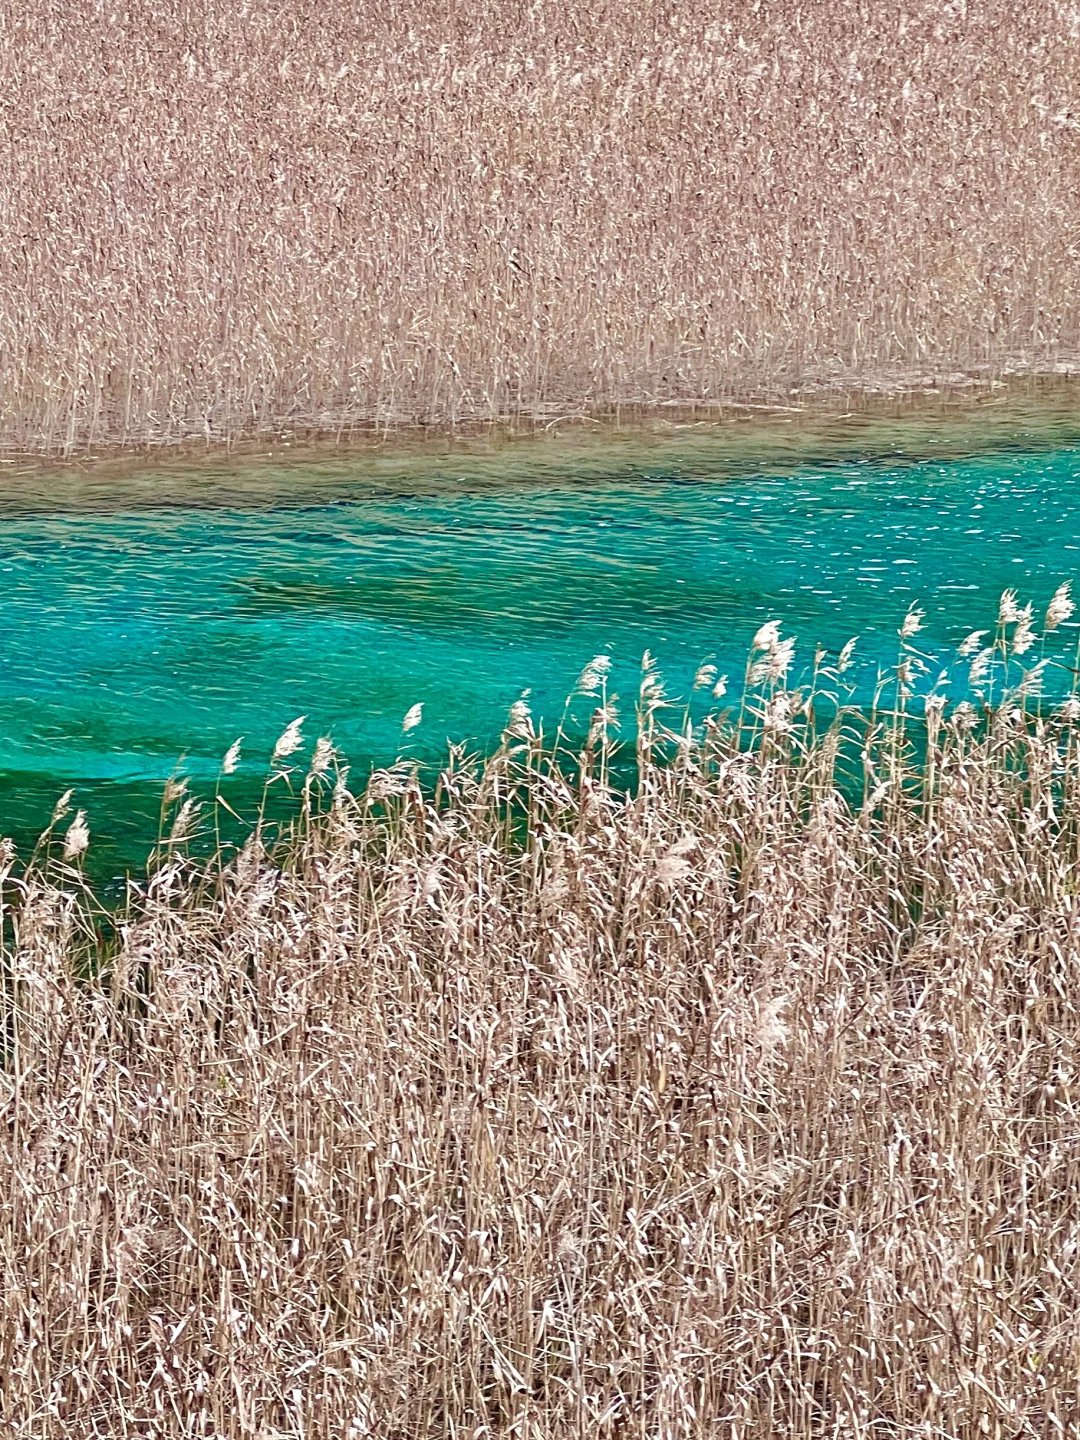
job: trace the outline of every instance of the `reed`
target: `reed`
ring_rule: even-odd
[[[1056,0],[849,4],[820,0],[730,4],[560,0],[404,0],[391,6],[344,0],[331,11],[296,0],[134,0],[121,6],[31,0],[4,7],[0,41],[0,443],[9,450],[58,452],[308,430],[340,435],[359,428],[555,415],[676,401],[781,398],[821,387],[868,388],[1069,367],[1080,347],[1075,219],[1080,201],[1080,10]]]
[[[988,659],[973,636],[979,692],[948,707],[936,687],[918,696],[918,611],[901,625],[897,665],[870,711],[847,703],[850,651],[816,658],[811,686],[789,689],[790,650],[775,624],[758,633],[740,710],[723,713],[723,679],[702,666],[694,709],[673,700],[647,657],[637,704],[636,784],[622,790],[605,656],[586,668],[557,737],[538,735],[524,699],[513,708],[500,749],[480,765],[453,753],[434,788],[403,758],[354,792],[328,743],[306,763],[299,721],[278,742],[268,785],[294,788],[297,823],[274,845],[264,831],[207,865],[189,857],[193,798],[174,785],[152,866],[120,915],[106,917],[81,877],[89,826],[62,801],[30,867],[16,873],[6,853],[0,1216],[0,1417],[15,1437],[697,1436],[1077,1436],[1080,1125],[1079,703],[1038,699],[1046,658],[1028,665],[1030,612],[1006,595]],[[1063,587],[1043,622],[1054,632],[1072,613]]]

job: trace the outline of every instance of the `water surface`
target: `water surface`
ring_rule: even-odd
[[[800,639],[800,664],[809,664],[815,643],[836,650],[857,633],[863,685],[896,658],[896,629],[910,603],[926,609],[925,650],[946,659],[969,630],[993,625],[999,592],[1011,585],[1042,608],[1057,583],[1080,573],[1080,437],[1074,425],[1037,433],[1021,419],[1004,435],[968,429],[961,447],[894,428],[887,439],[778,451],[710,429],[596,441],[535,441],[504,451],[374,455],[299,463],[271,457],[170,482],[151,466],[114,481],[88,477],[9,484],[0,514],[0,579],[4,595],[3,664],[0,671],[0,821],[25,842],[60,791],[75,785],[100,847],[129,859],[153,831],[159,783],[177,767],[209,785],[229,744],[243,735],[246,776],[261,775],[276,735],[302,713],[308,735],[328,734],[359,768],[395,756],[404,712],[422,701],[424,722],[409,738],[417,755],[436,757],[450,738],[484,746],[498,733],[508,706],[527,688],[535,715],[552,721],[585,661],[601,651],[613,656],[615,689],[630,697],[645,647],[658,657],[672,689],[685,691],[703,658],[738,677],[751,636],[765,619],[777,618]]]

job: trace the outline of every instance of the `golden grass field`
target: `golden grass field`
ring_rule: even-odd
[[[1080,7],[1051,0],[712,3],[486,0],[320,5],[301,0],[23,0],[0,11],[0,444],[9,450],[58,451],[307,429],[335,434],[358,427],[558,414],[682,400],[777,397],[822,386],[865,387],[1068,367],[1080,348],[1077,214],[1080,182]]]
[[[290,839],[269,851],[258,836],[208,869],[187,858],[196,809],[179,784],[167,795],[164,840],[127,908],[108,922],[82,883],[86,819],[58,814],[29,871],[6,874],[5,1063],[0,1073],[0,1422],[11,1437],[305,1437],[523,1437],[1043,1437],[1080,1435],[1079,903],[1080,700],[1039,704],[1030,611],[1004,605],[996,638],[966,647],[988,711],[926,703],[926,730],[910,720],[918,616],[905,621],[897,664],[874,714],[844,708],[844,657],[817,661],[813,693],[784,688],[791,647],[771,625],[758,635],[743,714],[689,727],[651,664],[642,671],[635,789],[613,787],[613,708],[601,660],[582,675],[578,702],[595,708],[587,737],[537,737],[523,701],[513,707],[500,749],[481,767],[453,755],[434,791],[403,760],[351,793],[328,743],[304,752],[297,724],[277,744],[272,785],[293,784],[300,812]],[[831,692],[842,704],[835,721],[810,722]]]

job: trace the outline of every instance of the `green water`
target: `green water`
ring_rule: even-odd
[[[0,506],[3,660],[0,670],[0,827],[25,844],[69,785],[89,812],[98,855],[131,864],[154,834],[159,784],[178,765],[205,789],[230,743],[243,735],[244,764],[235,784],[255,786],[277,735],[294,716],[307,715],[306,735],[329,734],[358,769],[395,756],[404,712],[422,701],[424,721],[409,737],[418,756],[439,756],[449,738],[485,745],[498,733],[509,705],[528,687],[534,715],[554,719],[583,664],[600,651],[613,656],[613,688],[632,697],[642,650],[656,654],[672,689],[686,691],[702,658],[738,677],[754,630],[774,616],[800,638],[800,663],[809,665],[815,642],[835,650],[857,633],[861,685],[896,658],[896,628],[912,601],[926,609],[925,650],[945,662],[968,630],[993,625],[1000,591],[1013,585],[1040,610],[1059,581],[1080,573],[1080,432],[1071,420],[1036,428],[1021,414],[1009,428],[920,429],[846,429],[841,441],[714,430],[548,442],[313,459],[250,458],[235,466],[129,469],[122,475],[11,476]]]

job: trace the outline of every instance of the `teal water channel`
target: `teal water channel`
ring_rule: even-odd
[[[687,693],[698,663],[709,658],[738,685],[753,632],[772,617],[799,638],[794,679],[821,645],[836,651],[855,634],[861,687],[896,659],[896,630],[912,602],[925,609],[924,650],[946,661],[969,630],[993,627],[1000,591],[1013,586],[1041,612],[1059,581],[1080,577],[1080,432],[1033,434],[1020,422],[1005,435],[983,436],[977,423],[942,445],[923,432],[913,454],[902,425],[830,446],[792,439],[790,453],[712,428],[605,441],[530,440],[513,446],[297,460],[268,455],[225,466],[18,478],[12,471],[0,504],[0,827],[25,849],[67,787],[87,812],[97,854],[115,866],[137,863],[156,833],[159,787],[177,768],[210,794],[225,750],[243,736],[237,804],[257,789],[277,735],[301,714],[307,738],[329,735],[359,773],[399,752],[403,715],[420,701],[424,720],[407,738],[413,755],[437,761],[451,738],[481,749],[497,738],[510,704],[526,690],[536,719],[555,722],[581,668],[597,653],[612,656],[612,683],[630,715],[643,650],[653,651],[673,693]]]

